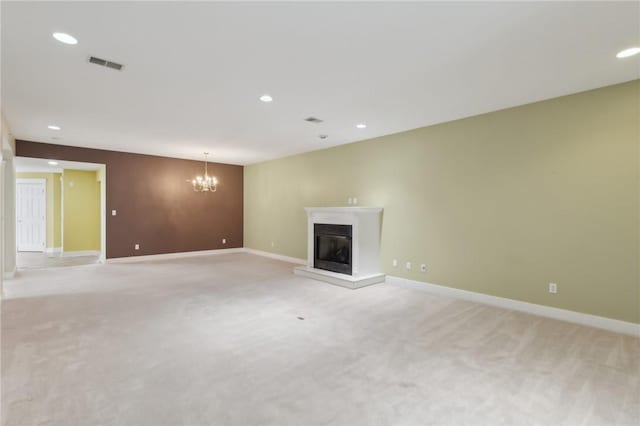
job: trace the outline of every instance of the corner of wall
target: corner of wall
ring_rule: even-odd
[[[16,244],[15,223],[15,168],[13,160],[15,156],[15,140],[10,130],[7,122],[1,110],[0,112],[0,156],[2,160],[2,165],[0,168],[0,230],[2,230],[2,237],[0,243],[0,281],[0,296],[2,293],[2,281],[5,277],[10,278],[15,274],[16,264],[16,255],[15,248]]]

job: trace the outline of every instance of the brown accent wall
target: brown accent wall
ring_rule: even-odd
[[[209,163],[209,171],[219,179],[218,191],[212,194],[195,192],[186,180],[203,173],[204,162],[119,152],[41,143],[20,140],[16,142],[16,156],[106,164],[106,257],[110,258],[239,247],[243,247],[243,166]],[[140,243],[140,251],[133,250],[136,243]],[[111,216],[111,210],[117,210],[117,216]],[[226,238],[227,243],[223,245],[222,238]]]

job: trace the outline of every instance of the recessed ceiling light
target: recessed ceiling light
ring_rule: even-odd
[[[52,34],[55,39],[65,44],[74,45],[78,43],[77,39],[74,37],[66,33],[58,32],[56,32]]]
[[[58,165],[58,162],[54,161],[48,161],[48,164],[54,166]]]
[[[318,138],[323,139],[323,140],[328,138],[328,135],[324,134],[320,134],[319,136],[318,134]]]
[[[617,53],[616,57],[619,58],[625,58],[633,56],[639,53],[640,53],[640,47],[632,47],[623,50]]]
[[[363,123],[359,123],[361,124],[357,124],[356,127],[359,129],[363,129],[367,127],[367,125]]]
[[[265,103],[272,102],[273,100],[272,96],[268,95],[269,94],[265,94],[259,97],[260,101],[265,102]]]
[[[53,130],[61,130],[61,128],[59,126],[55,125],[50,125],[49,124],[48,129]]]

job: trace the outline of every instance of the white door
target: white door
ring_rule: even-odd
[[[19,251],[35,251],[42,252],[45,250],[46,230],[46,188],[44,179],[18,179],[16,182],[16,189],[17,249]]]

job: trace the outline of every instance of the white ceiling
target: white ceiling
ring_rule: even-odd
[[[50,173],[61,173],[64,169],[93,171],[98,171],[103,165],[91,163],[69,161],[55,160],[58,164],[56,165],[50,165],[47,159],[43,159],[23,157],[15,157],[15,167],[17,172],[27,172]]]
[[[305,3],[23,2],[2,2],[2,109],[15,136],[22,139],[202,160],[202,151],[210,151],[214,161],[245,164],[364,139],[640,78],[640,56],[621,60],[614,58],[618,50],[640,44],[640,2],[590,2],[484,3]],[[90,54],[126,65],[121,73],[87,63]],[[50,36],[55,30],[70,33],[80,40],[76,46],[62,45]],[[267,105],[257,100],[264,92],[272,95],[275,101]],[[310,115],[326,120],[318,126],[302,120]],[[63,127],[59,132],[46,129],[49,123]],[[360,121],[369,124],[365,130],[355,129]],[[322,133],[330,136],[325,141],[316,137]]]

